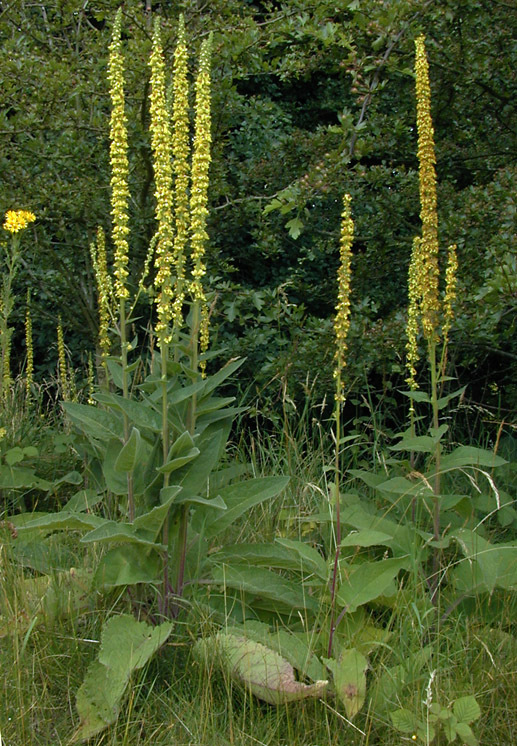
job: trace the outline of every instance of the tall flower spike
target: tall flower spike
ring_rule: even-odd
[[[421,258],[421,301],[422,323],[425,338],[429,341],[436,340],[437,335],[439,312],[438,284],[439,278],[438,253],[438,227],[434,135],[431,113],[431,96],[428,64],[425,49],[425,38],[422,34],[416,40],[416,58],[415,63],[418,145],[420,201],[421,205],[420,215],[422,224],[422,234],[420,246]]]
[[[449,333],[454,315],[453,306],[456,296],[456,285],[458,264],[456,251],[457,247],[453,243],[448,249],[448,258],[446,270],[446,283],[444,301],[442,331],[444,344],[447,344]]]
[[[184,19],[180,14],[178,30],[178,36],[174,59],[173,90],[174,94],[173,109],[173,169],[175,181],[174,196],[175,219],[174,260],[176,278],[173,307],[173,323],[178,330],[182,324],[182,308],[184,300],[185,256],[189,225],[189,200],[188,196],[189,180],[189,165],[188,161],[190,152],[189,137],[188,66]]]
[[[29,398],[31,395],[31,389],[33,382],[34,361],[33,352],[32,316],[31,315],[31,301],[30,290],[28,287],[27,292],[25,323],[26,360],[25,379],[25,383],[27,395]]]
[[[205,249],[208,238],[206,226],[208,196],[211,135],[210,69],[211,53],[211,36],[203,42],[200,53],[198,75],[196,81],[196,110],[194,144],[192,162],[192,184],[190,205],[191,215],[191,225],[192,285],[192,294],[194,301],[199,301],[201,309],[200,346],[202,352],[208,348],[209,336],[209,327],[208,308],[202,282],[206,269],[204,261]],[[204,366],[202,362],[201,367],[203,372]]]
[[[109,356],[111,343],[109,337],[110,305],[110,301],[112,293],[111,279],[108,272],[105,238],[104,232],[99,225],[97,232],[96,251],[95,250],[95,244],[92,244],[91,251],[96,277],[98,296],[99,322],[99,344],[103,361]]]
[[[408,373],[408,377],[406,381],[412,391],[418,388],[416,380],[416,370],[415,366],[419,358],[417,341],[419,329],[420,306],[422,297],[421,293],[421,289],[424,279],[422,273],[421,238],[415,237],[413,241],[413,246],[408,275],[408,317],[406,329],[407,340],[406,345],[406,366]]]
[[[57,335],[58,357],[58,366],[59,378],[61,386],[61,390],[63,401],[70,401],[71,396],[70,383],[69,381],[65,347],[64,342],[64,338],[61,315],[58,316]]]
[[[334,378],[336,379],[336,391],[335,398],[337,403],[344,403],[345,399],[343,382],[341,376],[346,363],[347,339],[350,323],[350,292],[352,247],[354,232],[354,226],[351,214],[351,197],[348,193],[343,198],[343,205],[340,244],[340,265],[338,271],[338,301],[336,307],[336,314],[334,322],[335,339],[336,344]]]
[[[165,344],[171,341],[170,322],[172,315],[172,293],[171,271],[173,238],[172,215],[172,178],[171,155],[171,136],[166,102],[165,71],[159,21],[157,17],[154,28],[153,47],[150,59],[151,77],[150,110],[151,119],[150,126],[154,162],[157,231],[156,262],[157,273],[155,279],[155,286],[158,292],[157,301],[157,310],[158,320],[155,331],[160,341]]]
[[[108,67],[108,76],[112,106],[110,126],[111,199],[112,235],[114,250],[115,295],[120,301],[130,296],[126,286],[129,248],[127,238],[129,231],[129,220],[128,211],[129,193],[128,180],[129,168],[127,152],[128,144],[125,109],[124,82],[124,68],[121,50],[121,30],[122,16],[120,8],[116,14],[113,30]]]

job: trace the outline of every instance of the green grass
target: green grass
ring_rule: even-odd
[[[409,734],[401,734],[392,727],[390,711],[404,707],[425,720],[427,688],[432,676],[432,699],[447,707],[458,697],[474,694],[481,708],[481,718],[472,725],[481,745],[504,746],[517,742],[517,644],[515,636],[515,600],[508,591],[459,606],[440,627],[430,623],[422,601],[424,588],[407,586],[396,599],[392,609],[373,604],[366,613],[389,630],[389,636],[380,641],[369,656],[367,703],[350,725],[337,699],[295,702],[278,708],[259,701],[215,669],[209,671],[192,658],[193,641],[216,631],[221,621],[208,611],[200,591],[188,612],[180,617],[168,642],[146,668],[135,674],[117,722],[89,742],[93,746],[307,746],[395,746],[414,742]],[[97,655],[102,624],[111,614],[138,608],[124,597],[95,599],[96,607],[48,623],[40,611],[28,605],[23,580],[35,573],[18,565],[12,554],[8,530],[2,528],[0,614],[9,623],[0,640],[0,742],[6,746],[58,746],[69,744],[78,722],[74,699],[89,664]],[[324,468],[327,461],[323,444],[309,446],[286,429],[248,439],[234,456],[250,460],[255,475],[290,473],[293,479],[284,494],[269,503],[256,508],[234,532],[233,541],[267,541],[279,535],[308,539],[315,545],[325,543],[309,519],[317,511],[328,487]],[[403,667],[408,668],[407,683],[388,690],[378,681]],[[420,670],[416,670],[414,660],[425,645],[430,651]],[[88,564],[92,558],[86,553],[76,564]],[[341,635],[346,640],[347,623],[345,619]]]

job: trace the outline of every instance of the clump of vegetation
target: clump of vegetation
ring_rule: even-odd
[[[102,228],[90,248],[99,314],[96,367],[91,361],[83,386],[68,362],[62,319],[57,324],[58,389],[63,413],[53,422],[33,378],[32,314],[26,311],[26,375],[11,381],[11,318],[21,230],[37,218],[26,210],[9,212],[3,227],[11,234],[0,319],[2,362],[0,453],[1,524],[0,662],[7,673],[0,694],[0,733],[8,743],[232,743],[359,744],[483,742],[511,743],[517,724],[511,705],[516,654],[513,616],[517,578],[517,513],[511,487],[510,441],[503,422],[491,447],[457,443],[450,415],[466,388],[456,389],[448,368],[449,335],[454,316],[458,262],[455,244],[448,249],[446,270],[441,274],[431,93],[424,36],[416,38],[416,88],[421,234],[415,238],[409,267],[406,358],[408,411],[400,433],[384,432],[371,413],[371,438],[347,423],[348,349],[353,303],[354,200],[344,194],[334,325],[334,406],[313,408],[308,384],[306,406],[299,414],[285,387],[282,417],[268,430],[238,432],[245,408],[224,390],[243,362],[210,345],[211,295],[206,283],[208,198],[211,157],[211,35],[200,44],[193,112],[189,112],[189,49],[183,16],[179,20],[171,88],[167,84],[160,18],[154,24],[150,57],[149,122],[155,192],[154,228],[137,281],[131,273],[131,186],[124,71],[123,14],[117,11],[109,55],[112,260]],[[18,430],[3,424],[22,391]],[[49,474],[55,455],[63,472]],[[430,375],[417,377],[424,357]]]

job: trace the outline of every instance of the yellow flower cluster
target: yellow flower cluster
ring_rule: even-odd
[[[108,68],[108,79],[110,83],[110,92],[112,107],[110,122],[110,153],[111,175],[111,211],[113,224],[112,235],[115,252],[114,259],[115,295],[121,301],[129,296],[129,292],[126,286],[129,247],[127,239],[129,232],[129,220],[128,211],[129,193],[128,180],[129,168],[127,152],[128,144],[125,109],[123,57],[121,51],[121,24],[122,20],[121,9],[118,10],[114,23]]]
[[[211,135],[210,67],[211,47],[211,36],[201,46],[198,75],[196,81],[196,110],[194,144],[192,160],[192,186],[190,203],[191,217],[190,233],[191,231],[192,281],[192,293],[194,301],[200,303],[201,309],[200,345],[201,351],[207,350],[209,339],[208,308],[202,282],[202,278],[206,271],[204,260],[205,248],[208,237],[206,226],[208,196]]]
[[[157,273],[155,279],[155,286],[158,290],[157,305],[158,322],[155,330],[161,342],[166,344],[172,340],[169,325],[172,315],[172,291],[171,272],[173,237],[172,214],[172,177],[171,154],[171,136],[166,102],[165,69],[160,31],[159,19],[157,17],[154,29],[152,54],[150,58],[151,76],[150,110],[151,120],[150,124],[152,148],[154,159],[156,214],[158,237],[156,251],[156,259]]]
[[[352,247],[354,232],[354,226],[351,214],[351,197],[348,193],[343,198],[343,205],[340,244],[340,265],[338,271],[338,299],[334,324],[334,328],[336,344],[334,377],[336,381],[336,391],[335,398],[337,403],[343,403],[345,399],[343,385],[341,378],[342,371],[346,364],[347,339],[350,323],[350,292]]]
[[[189,225],[189,204],[188,199],[189,177],[189,155],[190,151],[189,138],[188,63],[184,19],[180,14],[177,43],[174,58],[173,91],[174,95],[172,116],[173,122],[173,171],[175,180],[174,197],[175,216],[174,261],[176,276],[173,309],[173,323],[176,328],[180,328],[182,323],[182,310],[185,292],[184,286],[185,272],[185,256]]]
[[[3,228],[7,231],[13,234],[25,229],[30,223],[35,221],[36,217],[32,212],[20,210],[21,211],[7,211],[3,225]]]
[[[431,96],[428,65],[425,48],[425,38],[422,34],[416,40],[416,58],[415,63],[418,142],[419,178],[421,210],[422,234],[420,245],[419,275],[415,280],[419,285],[421,292],[421,302],[422,324],[425,338],[429,341],[436,341],[437,336],[439,309],[438,286],[439,277],[438,254],[438,225],[436,184],[434,134],[431,113]]]

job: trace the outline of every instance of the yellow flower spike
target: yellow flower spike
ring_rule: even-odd
[[[128,213],[129,191],[128,182],[129,168],[127,152],[128,144],[125,109],[124,80],[124,67],[121,49],[121,30],[122,16],[120,8],[115,16],[108,66],[108,76],[112,109],[110,121],[110,143],[112,236],[115,253],[114,258],[115,293],[117,299],[122,300],[130,296],[126,285],[129,248],[127,238],[129,231],[129,217]]]
[[[412,254],[409,267],[408,280],[408,295],[409,299],[408,310],[408,317],[406,329],[407,340],[406,345],[406,367],[408,371],[408,377],[406,381],[412,391],[418,388],[416,380],[416,370],[415,366],[419,358],[417,336],[418,338],[421,297],[421,289],[423,281],[422,271],[421,239],[417,237],[413,240]]]
[[[454,315],[453,310],[453,306],[456,296],[457,275],[458,263],[456,250],[457,246],[453,243],[448,249],[448,258],[446,270],[446,283],[444,300],[442,332],[443,336],[444,344],[447,344],[449,333]]]
[[[36,217],[32,212],[20,210],[21,211],[14,211],[7,211],[3,225],[4,229],[12,234],[24,229],[32,222],[36,221]]]
[[[431,113],[431,93],[429,79],[429,70],[425,48],[425,38],[422,34],[415,40],[416,52],[415,68],[416,80],[417,126],[418,136],[419,184],[420,191],[422,234],[420,246],[421,258],[421,301],[422,323],[425,338],[429,341],[437,341],[439,309],[438,286],[439,277],[438,254],[438,227],[434,135]]]
[[[31,395],[31,389],[33,382],[34,363],[33,350],[32,318],[31,313],[31,301],[30,290],[28,287],[27,292],[25,323],[26,360],[25,380],[26,392],[29,398]]]
[[[61,390],[63,401],[69,401],[71,393],[67,365],[64,338],[61,315],[58,316],[57,335],[58,357],[58,366],[59,378],[61,386]]]
[[[98,293],[99,321],[99,344],[103,361],[109,356],[111,344],[109,336],[110,308],[110,301],[113,291],[107,265],[107,257],[104,230],[99,226],[97,232],[97,246],[95,267]]]
[[[160,341],[166,344],[172,340],[169,326],[172,315],[172,292],[171,270],[173,237],[172,214],[172,178],[171,155],[171,136],[166,102],[165,69],[161,40],[159,19],[157,17],[154,28],[152,53],[150,58],[151,76],[150,109],[151,120],[150,125],[154,165],[157,231],[158,236],[156,250],[156,269],[155,286],[158,292],[157,303],[158,320],[155,331]]]
[[[196,81],[196,110],[194,143],[192,161],[192,184],[190,204],[191,220],[190,230],[191,236],[192,275],[191,290],[194,302],[199,302],[201,309],[200,352],[206,351],[209,342],[208,323],[208,310],[202,279],[206,272],[206,267],[204,261],[205,249],[208,238],[206,229],[209,177],[211,134],[210,68],[211,54],[211,36],[203,42],[200,53],[198,74]],[[205,369],[204,361],[201,362],[201,371]]]
[[[174,59],[173,89],[174,95],[172,119],[173,123],[173,171],[175,180],[174,197],[175,219],[175,232],[173,253],[176,278],[173,307],[173,323],[178,330],[182,324],[182,309],[184,301],[185,257],[189,226],[189,200],[188,196],[189,180],[189,157],[190,151],[189,136],[188,65],[184,18],[180,15],[178,30],[178,36]]]
[[[338,271],[338,301],[336,307],[336,314],[334,322],[334,328],[336,344],[334,377],[336,381],[336,391],[335,398],[337,403],[344,403],[345,399],[341,374],[346,364],[347,340],[350,323],[350,292],[352,247],[354,232],[354,226],[351,214],[351,197],[348,193],[343,198],[343,205],[340,244],[340,265]]]

